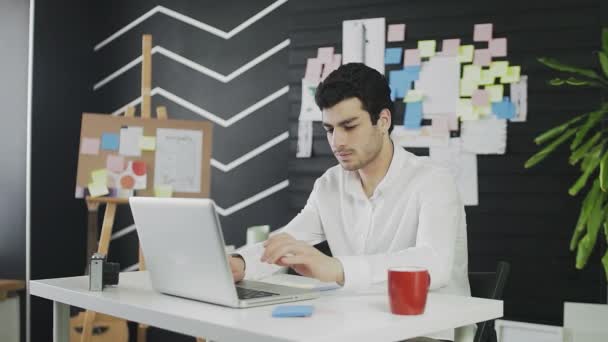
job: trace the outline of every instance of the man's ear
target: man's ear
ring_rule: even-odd
[[[388,132],[389,129],[391,125],[392,118],[390,110],[386,109],[385,107],[379,114],[378,122],[380,127],[381,127],[384,132]]]

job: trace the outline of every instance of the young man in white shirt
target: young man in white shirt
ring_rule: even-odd
[[[282,267],[291,267],[299,274],[328,282],[335,282],[349,289],[363,289],[375,283],[386,281],[388,268],[396,266],[417,266],[427,268],[431,276],[431,289],[441,293],[470,295],[467,271],[467,248],[465,212],[455,184],[448,170],[433,164],[427,157],[418,157],[393,144],[390,135],[393,128],[393,103],[390,98],[390,90],[385,77],[375,70],[359,63],[351,63],[342,66],[327,77],[317,88],[316,101],[323,113],[323,124],[327,132],[327,139],[339,163],[325,172],[316,182],[305,207],[293,220],[263,243],[242,249],[238,255],[229,258],[235,281],[245,278],[259,278],[270,274]],[[334,257],[320,253],[313,245],[326,240]],[[453,340],[454,331],[446,331],[433,336],[440,339]]]

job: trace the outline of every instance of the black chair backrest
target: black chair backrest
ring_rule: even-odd
[[[498,263],[496,272],[469,272],[469,278],[471,289],[471,293],[473,297],[502,300],[504,288],[510,271],[510,264],[506,262],[502,261]],[[496,333],[494,327],[494,320],[487,321],[478,323],[478,328],[473,342],[496,342],[497,340]]]

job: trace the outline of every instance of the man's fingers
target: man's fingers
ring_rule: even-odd
[[[291,256],[285,256],[281,257],[277,263],[278,265],[283,266],[288,266],[304,264],[308,264],[310,259],[308,256],[300,255],[295,255]]]
[[[280,247],[273,251],[273,253],[268,256],[267,262],[273,264],[277,262],[280,258],[286,256],[287,254],[300,255],[306,254],[308,249],[312,247],[302,243],[294,242],[296,243],[288,243]]]

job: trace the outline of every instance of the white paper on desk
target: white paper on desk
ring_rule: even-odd
[[[516,112],[516,117],[509,120],[515,122],[523,122],[527,121],[527,84],[528,76],[524,75],[520,75],[520,81],[515,83],[511,83],[510,88],[511,101],[515,104]]]
[[[355,62],[363,63],[368,66],[375,69],[384,75],[385,71],[384,59],[385,45],[385,33],[386,29],[385,18],[375,18],[371,19],[364,19],[343,21],[342,50],[344,64]]]
[[[507,132],[507,124],[505,119],[498,119],[493,116],[487,116],[478,120],[471,120],[463,121],[461,128],[462,149],[465,151],[478,154],[504,154],[506,150]]]
[[[119,154],[125,156],[141,156],[141,150],[139,146],[139,141],[141,136],[143,136],[143,127],[127,126],[129,127],[121,127],[120,131]]]
[[[458,187],[459,193],[464,205],[474,206],[478,204],[478,184],[477,161],[477,157],[474,153],[466,152],[461,149],[461,138],[451,138],[448,145],[444,147],[436,146],[430,148],[430,158],[434,161],[450,169]]]
[[[341,288],[337,283],[333,282],[322,282],[318,280],[313,278],[295,275],[287,274],[275,274],[260,280],[263,282],[279,285],[295,287],[299,288],[316,290],[320,291],[324,291]]]
[[[299,118],[300,121],[322,121],[322,113],[320,109],[317,105],[315,101],[315,92],[319,82],[313,82],[306,79],[302,79],[301,86],[301,106]]]
[[[156,148],[154,178],[154,184],[167,185],[172,186],[174,192],[179,192],[196,193],[201,191],[201,183],[203,140],[203,131],[176,129],[164,129],[158,128],[156,134]]]
[[[298,124],[298,134],[297,149],[296,158],[307,158],[311,157],[312,152],[313,134],[313,122],[309,120],[300,120]]]
[[[420,91],[425,95],[423,100],[422,109],[424,119],[434,115],[447,115],[450,113],[456,113],[458,108],[460,75],[460,64],[457,56],[445,56],[437,55],[430,58],[430,60],[422,63],[419,80],[415,82],[415,89]]]

